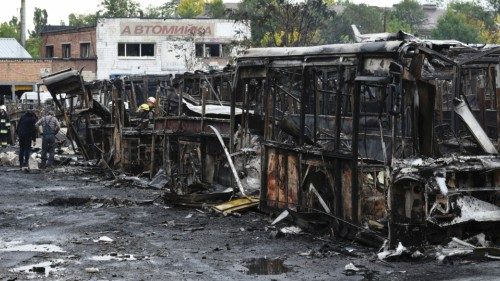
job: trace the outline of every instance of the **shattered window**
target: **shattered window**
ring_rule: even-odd
[[[195,51],[196,57],[203,57],[203,53],[204,49],[203,50],[204,44],[198,44],[200,43],[196,44],[195,45]]]
[[[219,44],[206,44],[205,49],[206,56],[211,57],[221,57],[221,45]]]
[[[196,57],[207,57],[205,58],[214,57],[223,57],[224,51],[223,53],[224,46],[223,44],[215,43],[198,43],[196,44],[195,45],[195,49]]]

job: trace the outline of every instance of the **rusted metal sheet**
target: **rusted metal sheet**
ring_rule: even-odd
[[[278,195],[278,199],[277,197],[278,203],[278,208],[282,209],[287,207],[287,174],[286,155],[278,151],[276,166],[276,171],[277,177],[276,184],[276,188]]]
[[[353,216],[352,207],[352,181],[353,173],[349,162],[343,162],[342,165],[342,204],[343,208],[342,210],[344,219],[352,220]]]
[[[289,154],[287,161],[288,166],[287,167],[287,171],[288,183],[286,187],[287,189],[287,200],[288,208],[295,210],[299,204],[298,203],[298,197],[300,180],[299,176],[298,165],[298,159],[296,155]]]
[[[213,126],[217,127],[222,134],[226,136],[230,134],[230,125],[228,120],[222,119],[217,119],[207,118],[203,119],[203,130],[200,126],[201,118],[195,117],[167,117],[163,118],[158,118],[155,120],[154,129],[158,131],[168,131],[176,133],[182,132],[194,134],[206,133],[210,134],[212,132],[208,126]]]
[[[387,216],[386,203],[386,176],[385,171],[374,171],[372,172],[364,172],[362,175],[361,186],[362,184],[361,197],[361,215],[365,221],[370,220],[376,221],[384,218]]]
[[[267,148],[266,151],[267,164],[266,167],[267,189],[267,193],[265,197],[266,205],[268,207],[274,208],[276,206],[276,202],[278,198],[279,187],[278,164],[278,156],[275,149]]]

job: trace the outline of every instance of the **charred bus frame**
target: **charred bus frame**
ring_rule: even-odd
[[[387,221],[387,230],[391,244],[400,241],[411,243],[431,238],[431,229],[439,232],[452,226],[462,229],[473,220],[498,226],[500,211],[499,205],[500,161],[496,150],[485,151],[480,141],[491,142],[489,138],[469,138],[470,149],[457,149],[451,157],[445,158],[437,145],[435,117],[443,114],[436,102],[436,83],[445,78],[452,82],[451,93],[456,102],[460,99],[466,100],[463,90],[461,76],[471,64],[479,60],[485,63],[479,69],[493,70],[492,65],[498,65],[499,48],[478,51],[470,48],[464,50],[444,42],[387,41],[379,42],[292,48],[275,48],[249,49],[237,62],[231,108],[242,107],[246,113],[239,118],[232,114],[232,132],[239,123],[247,134],[263,134],[260,208],[268,213],[286,209],[295,212],[308,212],[325,213],[333,218],[334,230],[339,233],[358,232],[360,226]],[[474,135],[467,122],[461,123],[455,103],[447,122],[453,133],[460,128],[469,128],[468,135]],[[480,209],[495,216],[479,220],[462,215],[470,204],[481,205]],[[490,102],[491,110],[497,113],[498,92],[494,80],[486,84],[491,85],[495,102]],[[495,235],[493,227],[488,228],[490,234]],[[231,148],[237,140],[232,137]],[[450,56],[451,50],[458,53]]]

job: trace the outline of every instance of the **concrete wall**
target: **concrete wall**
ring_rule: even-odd
[[[107,19],[100,19],[97,25],[96,36],[96,47],[98,60],[97,65],[97,79],[108,79],[110,75],[125,74],[157,74],[180,73],[197,69],[221,68],[228,63],[229,58],[196,58],[195,53],[195,43],[215,43],[228,44],[235,41],[241,41],[245,37],[250,37],[250,28],[242,24],[236,24],[232,21],[216,19],[166,19],[112,18]],[[155,57],[118,57],[118,43],[155,43]]]

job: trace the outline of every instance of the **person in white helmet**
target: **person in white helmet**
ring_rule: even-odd
[[[141,104],[137,110],[137,111],[141,116],[144,112],[148,113],[151,112],[154,108],[156,103],[156,99],[153,97],[149,97],[145,103]]]
[[[3,148],[7,147],[10,142],[10,125],[11,127],[10,120],[9,115],[8,115],[6,106],[1,104],[0,109],[0,148]]]
[[[137,110],[137,112],[140,118],[139,126],[142,128],[147,127],[149,119],[151,119],[151,114],[153,113],[155,105],[156,105],[156,99],[153,97],[148,97],[147,101],[145,103],[141,104]]]

